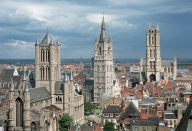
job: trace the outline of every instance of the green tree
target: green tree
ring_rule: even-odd
[[[94,104],[90,103],[90,101],[86,102],[84,104],[84,112],[88,112],[93,113],[93,111],[96,107]]]
[[[114,123],[113,122],[109,122],[107,121],[104,126],[104,131],[114,131]]]
[[[60,131],[68,131],[68,130],[73,124],[73,120],[71,116],[67,113],[66,114],[62,114],[64,115],[59,119],[59,127]]]
[[[76,92],[80,95],[82,95],[82,90],[81,88],[79,92],[78,89],[75,89]]]

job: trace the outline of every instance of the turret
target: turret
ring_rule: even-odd
[[[67,72],[65,70],[64,82],[67,82],[68,80]]]
[[[14,90],[14,84],[11,76],[11,85],[10,92],[13,92]]]
[[[73,81],[73,75],[72,70],[71,68],[70,80],[71,81]]]

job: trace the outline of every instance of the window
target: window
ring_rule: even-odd
[[[134,127],[134,131],[139,131],[138,128],[139,127]]]
[[[113,117],[113,113],[110,113],[110,117]]]

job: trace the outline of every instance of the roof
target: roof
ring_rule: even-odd
[[[88,79],[90,80],[85,80],[84,85],[85,86],[94,86],[94,80],[92,79]]]
[[[121,107],[118,105],[110,105],[106,107],[103,111],[103,113],[120,113],[121,111]]]
[[[148,98],[142,98],[141,101],[143,103],[155,103],[156,101],[156,99]]]
[[[120,118],[122,119],[131,118],[131,114],[139,114],[139,112],[135,106],[131,101],[125,110],[121,115]]]
[[[47,87],[38,87],[36,88],[32,88],[28,89],[30,90],[30,103],[32,103],[44,100],[49,99],[51,99],[52,98],[49,92],[46,88]]]
[[[31,110],[31,113],[35,115],[40,115],[40,113],[39,112],[35,110]]]
[[[172,60],[161,60],[162,67],[163,66],[173,66],[173,62],[175,61]],[[146,66],[146,60],[142,60],[142,66]]]
[[[63,81],[56,81],[55,84],[55,94],[59,94],[64,93],[64,88]]]
[[[174,113],[165,113],[164,115],[164,119],[177,119]]]
[[[11,77],[12,77],[13,81],[14,84],[16,81],[17,85],[16,83],[15,87],[19,87],[20,86],[20,82],[22,79],[22,77],[21,76],[3,76],[2,77],[1,81],[2,79],[2,83],[5,82],[9,83],[11,79]]]
[[[163,66],[173,66],[173,62],[175,61],[172,60],[161,60],[162,67]]]
[[[157,122],[156,121],[148,120],[130,120],[131,126],[157,126]]]
[[[51,44],[52,40],[51,36],[50,36],[47,32],[41,43],[42,44]]]
[[[107,103],[110,104],[114,104],[121,105],[122,103],[122,98],[118,98],[114,97],[112,98],[110,98]]]
[[[6,76],[13,76],[15,69],[4,69],[4,72]]]

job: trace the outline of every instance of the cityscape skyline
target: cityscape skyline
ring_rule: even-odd
[[[64,59],[68,58],[71,59],[76,59],[81,57],[85,58],[89,58],[93,57],[94,42],[96,35],[99,36],[100,32],[100,25],[102,20],[103,10],[106,24],[107,35],[112,37],[114,58],[145,58],[145,54],[146,38],[145,40],[147,26],[149,25],[154,28],[158,24],[160,28],[160,32],[161,54],[162,58],[171,58],[175,56],[178,58],[190,58],[192,54],[190,50],[192,47],[190,34],[192,18],[192,10],[191,8],[192,2],[188,1],[159,0],[155,1],[149,0],[144,3],[132,0],[123,0],[117,1],[113,0],[97,1],[89,1],[85,0],[83,1],[48,1],[44,2],[34,1],[7,1],[1,2],[0,9],[1,12],[0,17],[0,36],[1,42],[0,51],[0,59],[34,59],[35,55],[34,45],[37,37],[40,43],[43,37],[46,33],[48,27],[48,32],[54,39],[55,44],[58,38],[61,44],[61,58]]]

